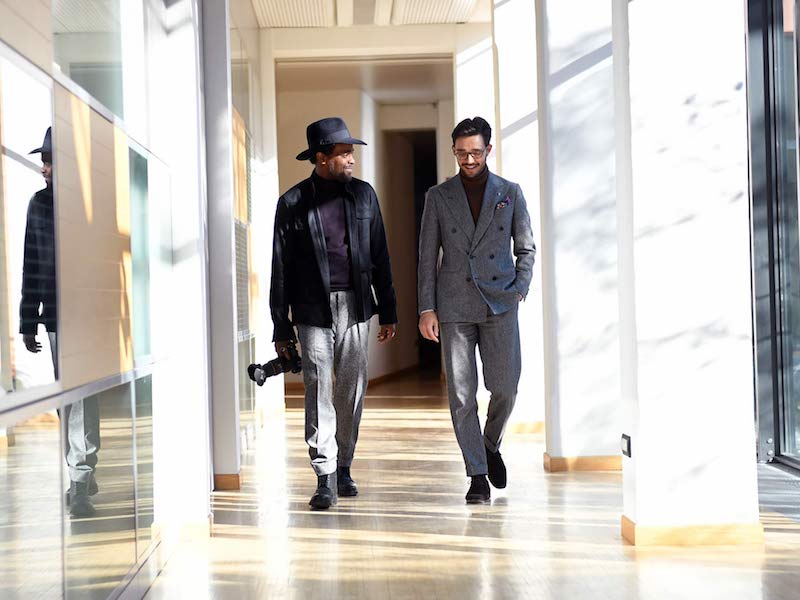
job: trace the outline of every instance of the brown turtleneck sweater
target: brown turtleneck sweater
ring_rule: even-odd
[[[459,171],[460,178],[467,196],[468,202],[473,218],[475,224],[477,224],[481,209],[484,194],[489,174],[488,166],[485,166],[481,172],[473,178],[468,178],[464,176],[463,172]]]

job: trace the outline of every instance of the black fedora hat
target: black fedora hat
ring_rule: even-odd
[[[318,149],[324,146],[334,144],[350,144],[367,145],[364,141],[352,137],[343,119],[336,117],[329,117],[314,122],[307,126],[306,133],[308,148],[296,156],[296,159],[302,161],[311,159]]]
[[[28,153],[30,154],[43,153],[52,154],[51,131],[51,127],[48,127],[45,134],[41,147],[35,149]]]

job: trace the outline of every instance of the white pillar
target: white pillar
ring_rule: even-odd
[[[494,0],[493,35],[496,57],[497,122],[495,146],[499,149],[498,174],[520,185],[526,197],[536,244],[540,247],[541,229],[539,206],[538,138],[539,134],[536,63],[536,20],[534,0]],[[519,317],[523,366],[518,392],[518,399],[509,426],[510,431],[538,431],[544,427],[544,383],[542,317],[542,287],[541,268],[537,258],[530,290],[525,303],[520,306]]]
[[[256,339],[256,360],[261,363],[276,357],[272,340],[273,326],[270,314],[269,298],[272,258],[273,229],[275,210],[280,193],[278,164],[275,65],[273,49],[273,30],[261,29],[260,38],[261,132],[260,145],[254,168],[252,214],[252,236],[254,261],[257,265],[259,293],[259,301],[257,311],[258,333]],[[269,412],[282,411],[284,404],[284,378],[279,376],[266,379],[265,385],[256,388],[256,410],[262,422]]]
[[[618,118],[620,256],[619,291],[624,406],[623,431],[631,437],[631,457],[624,459],[623,476],[624,496],[623,537],[636,544],[697,544],[757,542],[764,538],[758,511],[755,447],[749,239],[745,24],[744,6],[722,0],[699,3],[688,0],[633,2],[613,0]]]
[[[537,35],[539,55],[540,177],[542,226],[541,255],[543,285],[546,436],[545,468],[552,471],[620,469],[619,445],[620,422],[617,287],[617,259],[614,160],[614,125],[610,3],[593,0],[537,0]]]
[[[210,332],[213,440],[213,462],[215,485],[217,489],[239,489],[240,449],[238,374],[238,347],[236,339],[236,296],[235,281],[233,177],[232,152],[232,114],[228,0],[221,2],[202,2],[204,96],[205,110],[208,209]]]

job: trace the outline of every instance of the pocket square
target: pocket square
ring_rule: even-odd
[[[504,208],[510,204],[512,200],[508,197],[505,198],[505,199],[497,203],[495,207],[495,210],[499,210]]]

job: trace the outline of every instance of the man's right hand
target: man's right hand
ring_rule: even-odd
[[[439,323],[436,311],[428,311],[421,314],[419,320],[419,330],[424,338],[439,343]]]
[[[290,355],[288,349],[292,342],[289,339],[284,341],[275,341],[275,347],[276,353],[280,356],[286,359],[290,359]]]
[[[41,352],[41,343],[37,342],[35,334],[23,334],[23,340],[24,344],[29,352],[36,353]]]

